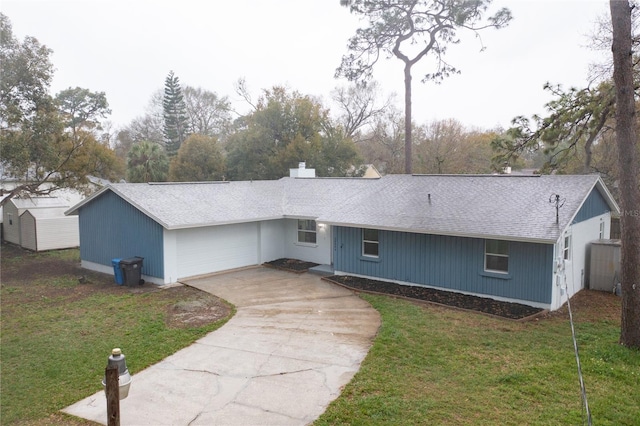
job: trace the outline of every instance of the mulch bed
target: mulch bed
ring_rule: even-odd
[[[504,318],[518,320],[538,315],[546,310],[521,304],[498,301],[492,299],[423,287],[398,284],[345,275],[324,277],[325,279],[351,289],[367,292],[420,300],[463,309],[475,311]]]
[[[270,267],[291,272],[301,273],[306,272],[311,268],[320,265],[316,263],[303,261],[295,259],[283,258],[272,261],[264,263],[264,265]]]

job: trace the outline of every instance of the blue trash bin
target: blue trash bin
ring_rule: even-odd
[[[112,258],[112,264],[114,271],[115,282],[119,285],[123,285],[124,283],[124,279],[123,272],[120,266],[120,263],[122,259],[118,258],[114,258],[113,260]]]

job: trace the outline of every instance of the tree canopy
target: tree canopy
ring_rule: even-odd
[[[127,178],[129,182],[137,183],[154,182],[163,182],[167,180],[169,169],[169,159],[162,146],[156,143],[146,141],[142,141],[133,145],[127,156]]]
[[[110,179],[122,171],[120,166],[111,148],[98,142],[92,130],[96,129],[98,116],[105,116],[109,111],[104,94],[95,94],[85,89],[76,88],[61,92],[55,100],[49,93],[50,84],[53,74],[53,66],[50,60],[52,51],[32,37],[26,37],[22,43],[14,37],[9,19],[0,13],[0,76],[0,148],[2,160],[3,178],[11,178],[18,184],[10,190],[0,205],[19,195],[46,195],[60,188],[72,188],[89,191],[89,175]],[[97,110],[82,102],[97,99],[98,103]]]
[[[184,142],[178,151],[177,156],[171,161],[170,168],[169,177],[171,181],[193,182],[200,181],[217,181],[222,180],[225,176],[225,160],[215,137],[208,136],[200,134],[191,134]]]
[[[288,175],[289,168],[295,168],[300,161],[306,161],[309,167],[314,167],[318,176],[344,176],[350,167],[358,161],[354,144],[330,119],[327,111],[319,102],[308,96],[304,96],[295,91],[291,92],[281,86],[266,91],[257,103],[255,110],[248,115],[237,120],[236,127],[228,142],[228,177],[233,180],[266,179],[277,179]]]

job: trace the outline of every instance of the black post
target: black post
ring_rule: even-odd
[[[119,387],[119,370],[117,364],[107,365],[105,372],[105,383],[106,385],[105,390],[107,401],[107,408],[108,426],[120,426]]]

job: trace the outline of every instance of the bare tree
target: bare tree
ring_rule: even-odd
[[[392,104],[393,96],[388,97],[380,101],[380,89],[377,82],[373,82],[369,84],[360,82],[346,88],[342,87],[336,88],[332,93],[332,98],[342,112],[339,121],[343,126],[345,135],[354,139],[360,129],[368,124],[372,124],[376,117],[381,116]]]
[[[184,101],[189,122],[189,126],[191,133],[220,138],[227,132],[231,122],[230,109],[230,104],[227,98],[218,96],[216,93],[200,88],[194,88],[190,86],[185,86],[183,93]]]

